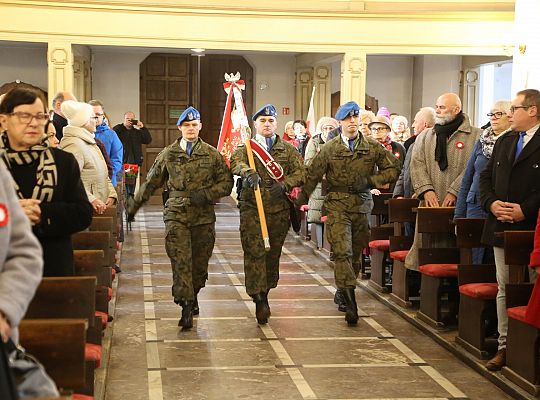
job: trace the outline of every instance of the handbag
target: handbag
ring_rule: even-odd
[[[59,395],[56,385],[52,378],[48,375],[43,366],[36,358],[29,354],[20,346],[15,345],[11,339],[7,343],[9,354],[9,366],[14,377],[17,393],[19,397],[58,397]]]
[[[9,363],[9,358],[6,345],[0,338],[0,398],[4,400],[14,400],[18,399],[18,398],[15,386],[15,380],[11,371]]]

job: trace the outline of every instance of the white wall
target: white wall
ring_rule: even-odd
[[[0,85],[17,80],[37,86],[46,91],[48,87],[47,47],[38,45],[29,45],[22,47],[18,47],[15,45],[0,45]]]
[[[104,104],[112,125],[123,122],[123,116],[126,111],[132,111],[139,117],[139,103],[140,99],[139,84],[139,65],[151,52],[132,51],[124,50],[94,49],[92,63],[92,98],[101,100]]]
[[[244,56],[253,68],[254,76],[254,111],[269,103],[274,105],[278,112],[278,133],[283,133],[285,123],[290,120],[294,120],[295,110],[295,83],[296,59],[294,55],[287,55],[266,53],[264,54],[250,54]],[[289,115],[281,115],[282,107],[288,107],[290,111]],[[260,82],[266,82],[269,86],[265,89],[260,91],[259,86]]]
[[[378,100],[379,107],[383,106],[387,107],[390,111],[403,115],[410,119],[413,75],[413,56],[381,56],[375,55],[367,57],[366,88],[367,94],[374,97]]]
[[[422,103],[421,107],[429,106],[434,107],[437,99],[441,94],[451,92],[459,95],[460,89],[461,56],[431,55],[424,55],[423,66],[423,82]]]

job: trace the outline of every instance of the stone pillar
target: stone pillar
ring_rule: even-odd
[[[341,94],[340,105],[350,100],[357,102],[363,109],[365,106],[366,78],[366,53],[362,52],[348,52],[344,54],[341,65]]]
[[[298,68],[296,74],[296,84],[295,107],[295,119],[306,119],[309,107],[312,92],[313,84],[313,68]]]
[[[316,121],[323,116],[331,116],[331,65],[315,65],[314,72],[313,83],[315,87],[315,95],[314,104]]]
[[[57,92],[64,91],[73,91],[73,82],[74,80],[73,65],[74,60],[73,55],[72,46],[70,42],[48,42],[48,53],[47,57],[48,61],[48,84],[49,106]]]

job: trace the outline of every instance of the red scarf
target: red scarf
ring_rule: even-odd
[[[388,135],[381,141],[378,142],[387,150],[391,152],[393,152],[392,144],[392,140],[390,136]]]

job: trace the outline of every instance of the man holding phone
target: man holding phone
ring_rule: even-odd
[[[143,162],[143,158],[142,145],[151,143],[152,139],[151,134],[141,121],[136,118],[134,112],[129,111],[124,114],[124,122],[113,127],[123,145],[123,164],[136,164],[140,167]],[[126,185],[126,189],[129,196],[134,196],[135,185]]]

